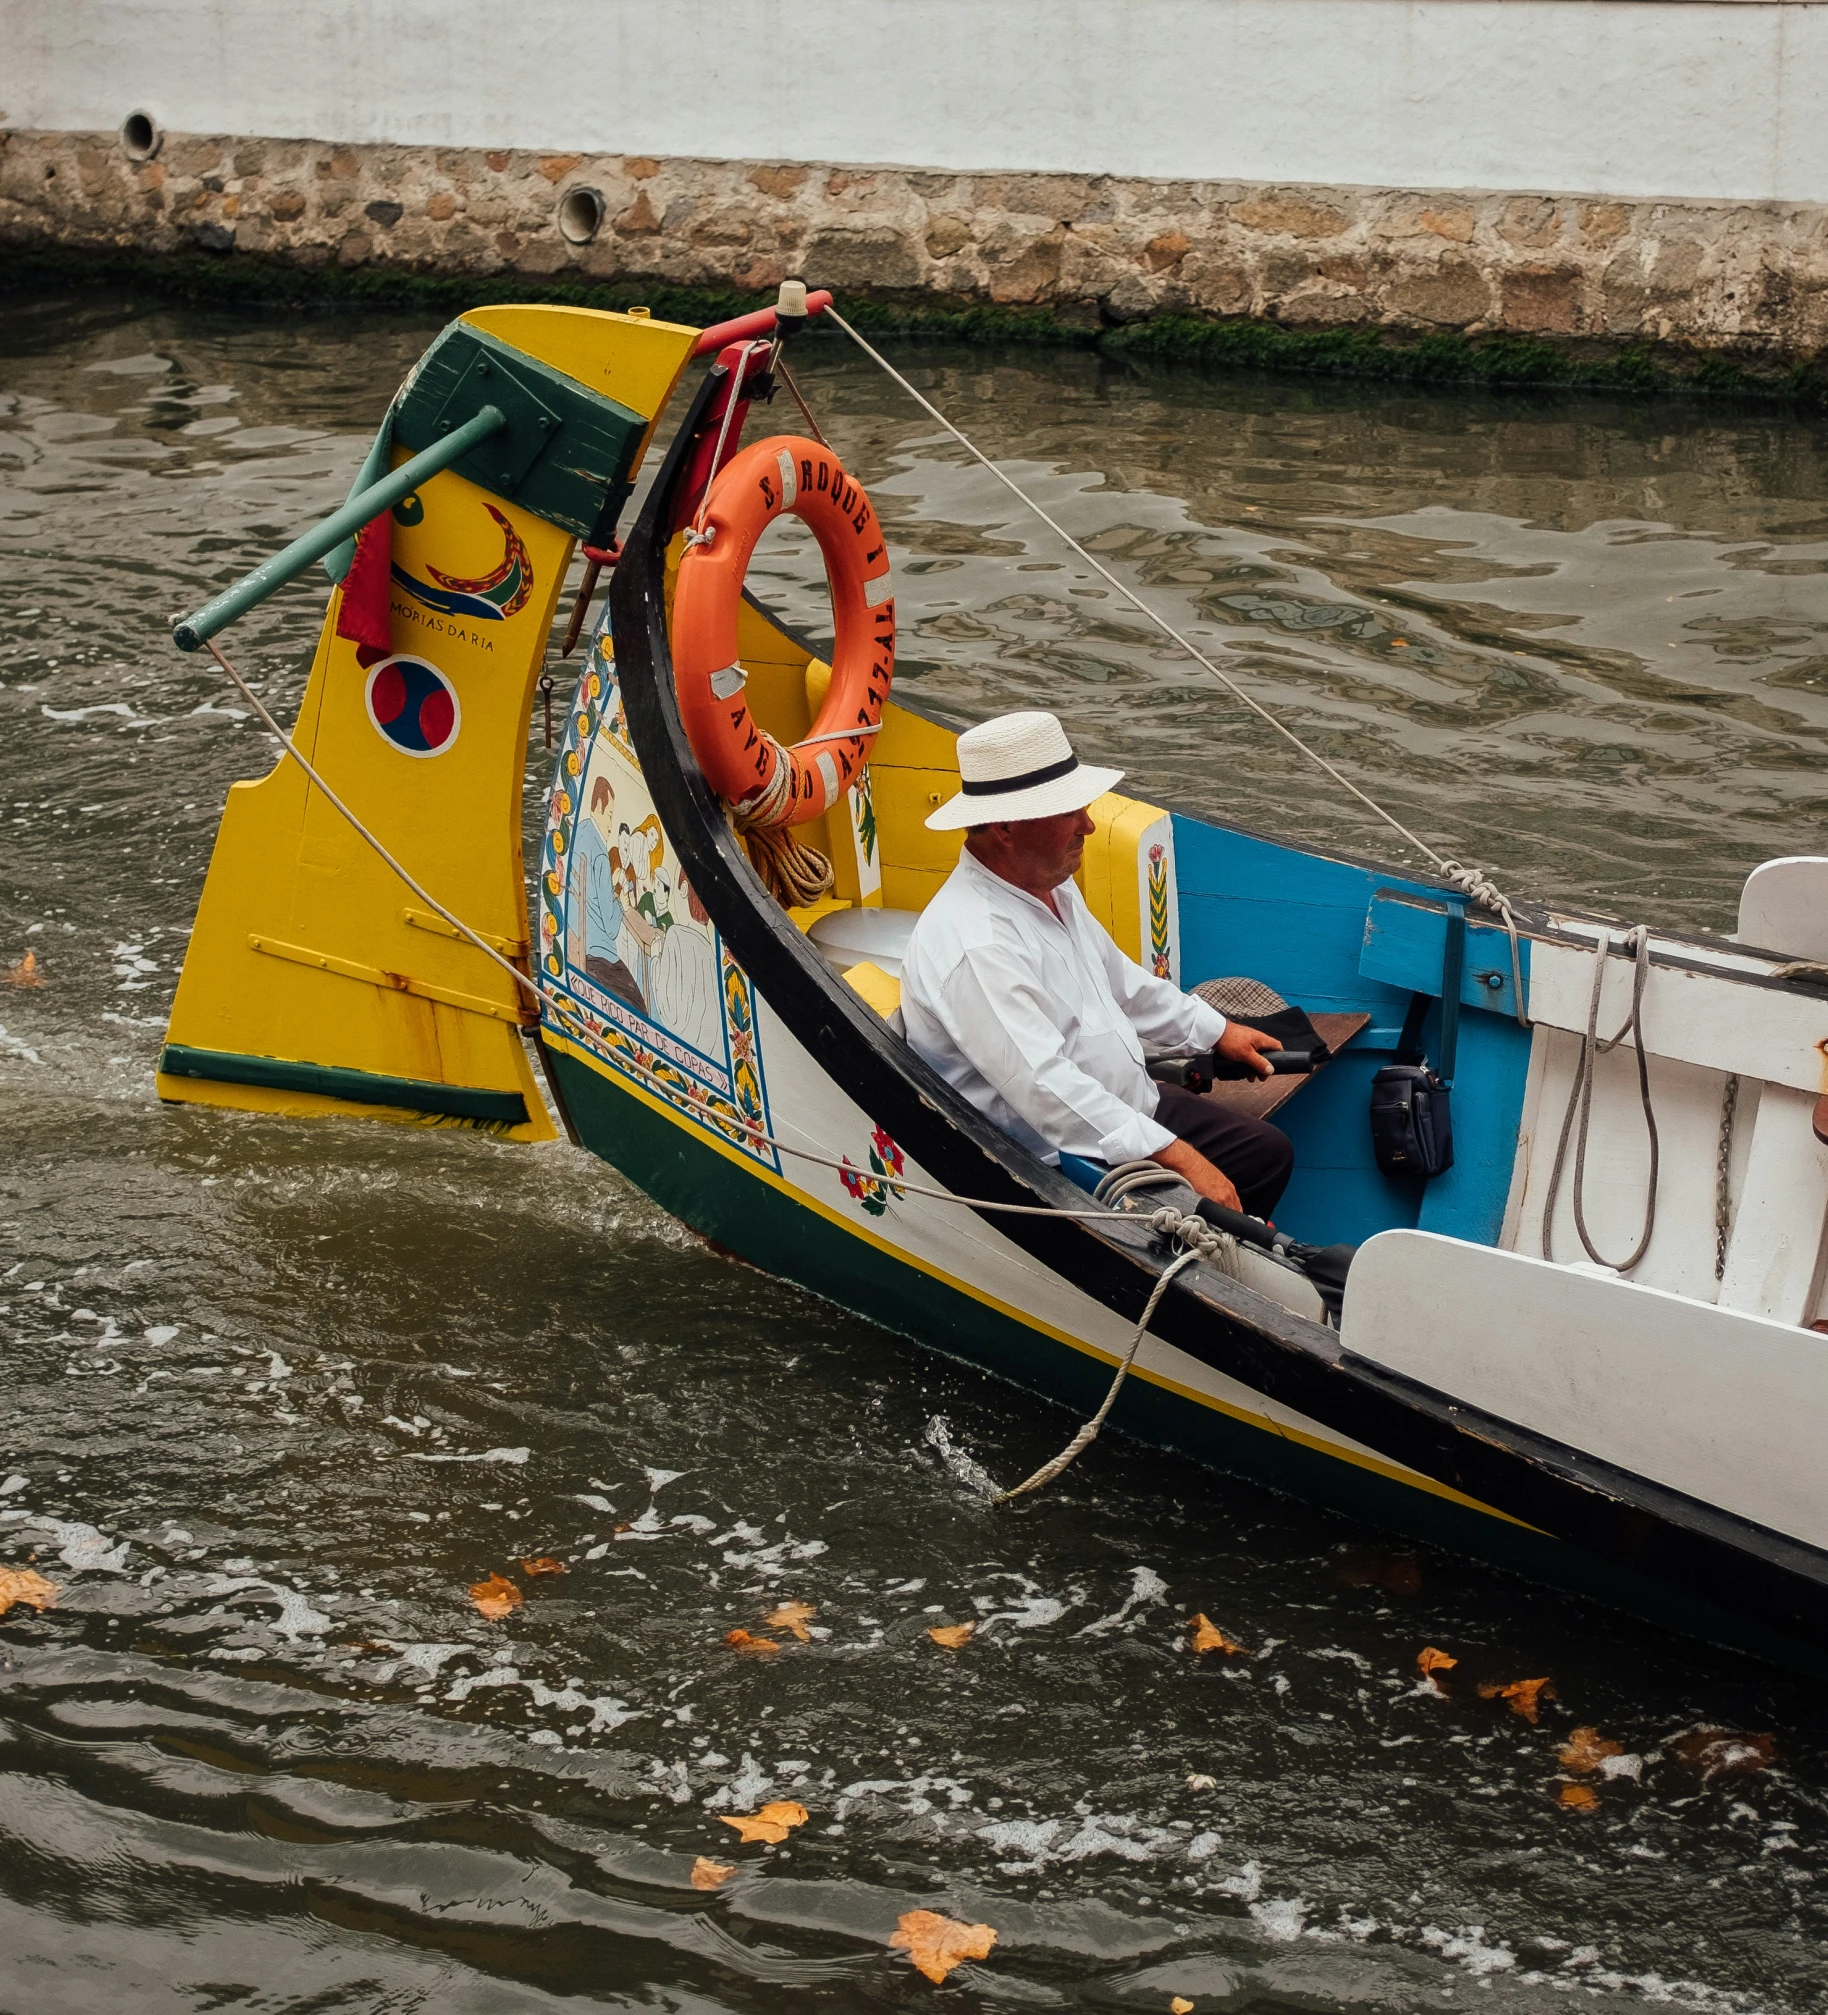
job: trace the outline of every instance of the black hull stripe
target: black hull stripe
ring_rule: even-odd
[[[1745,1622],[1732,1640],[1765,1656],[1778,1641],[1828,1659],[1828,1554],[1548,1440],[1344,1351],[1338,1336],[1203,1268],[1166,1296],[1152,1331],[1206,1365],[1403,1465],[1666,1588],[1674,1611],[1683,1597]],[[1073,1206],[1084,1199],[1065,1177],[1035,1160],[966,1105],[826,969],[754,876],[692,754],[676,709],[664,600],[664,561],[671,504],[709,396],[701,386],[616,570],[610,612],[629,728],[660,818],[724,938],[781,1019],[838,1086],[948,1188],[993,1200]],[[997,1231],[1121,1317],[1136,1319],[1162,1262],[1139,1229],[1081,1224],[1064,1218],[987,1218]]]

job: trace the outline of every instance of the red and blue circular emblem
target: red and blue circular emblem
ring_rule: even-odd
[[[375,727],[395,748],[413,757],[440,755],[454,743],[460,727],[460,709],[456,692],[444,675],[422,658],[398,654],[377,662],[369,672],[366,690],[367,711]]]

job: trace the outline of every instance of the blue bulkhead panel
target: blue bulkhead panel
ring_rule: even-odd
[[[1528,1061],[1529,1037],[1510,1014],[1508,946],[1503,933],[1470,932],[1454,1093],[1455,1168],[1426,1186],[1387,1178],[1374,1164],[1367,1118],[1371,1078],[1392,1057],[1412,992],[1440,993],[1446,907],[1437,889],[1176,814],[1173,819],[1183,985],[1230,974],[1254,977],[1310,1012],[1365,1012],[1372,1024],[1274,1116],[1296,1147],[1295,1174],[1276,1214],[1279,1225],[1309,1243],[1360,1242],[1380,1230],[1415,1226],[1482,1243],[1496,1243],[1511,1179]],[[1400,908],[1400,945],[1373,927]],[[1501,992],[1485,986],[1482,974],[1502,963],[1506,982]],[[1437,1003],[1424,1032],[1432,1038],[1440,1017]]]

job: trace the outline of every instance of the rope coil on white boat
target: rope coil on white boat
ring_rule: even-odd
[[[1598,1018],[1608,961],[1614,947],[1611,931],[1605,931],[1595,949],[1595,971],[1586,1029],[1577,1059],[1544,1207],[1541,1239],[1543,1258],[1553,1261],[1553,1218],[1572,1128],[1579,1113],[1572,1196],[1575,1227],[1590,1261],[1628,1275],[1644,1257],[1654,1232],[1659,1186],[1659,1139],[1648,1076],[1648,1054],[1642,1022],[1642,1003],[1650,966],[1650,931],[1640,924],[1626,933],[1623,949],[1634,958],[1632,1001],[1626,1017],[1611,1039],[1598,1036]],[[1640,1096],[1649,1146],[1649,1168],[1642,1234],[1628,1259],[1610,1262],[1597,1249],[1584,1218],[1584,1191],[1590,1115],[1596,1060],[1619,1047],[1628,1035],[1632,1037],[1637,1061]]]

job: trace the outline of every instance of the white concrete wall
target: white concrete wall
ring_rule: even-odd
[[[752,160],[897,164],[958,170],[1060,171],[1142,177],[1760,200],[1828,200],[1828,8],[1814,0],[842,0],[539,0],[518,7],[495,0],[0,0],[0,123],[19,129],[110,130],[134,107],[183,132]]]

